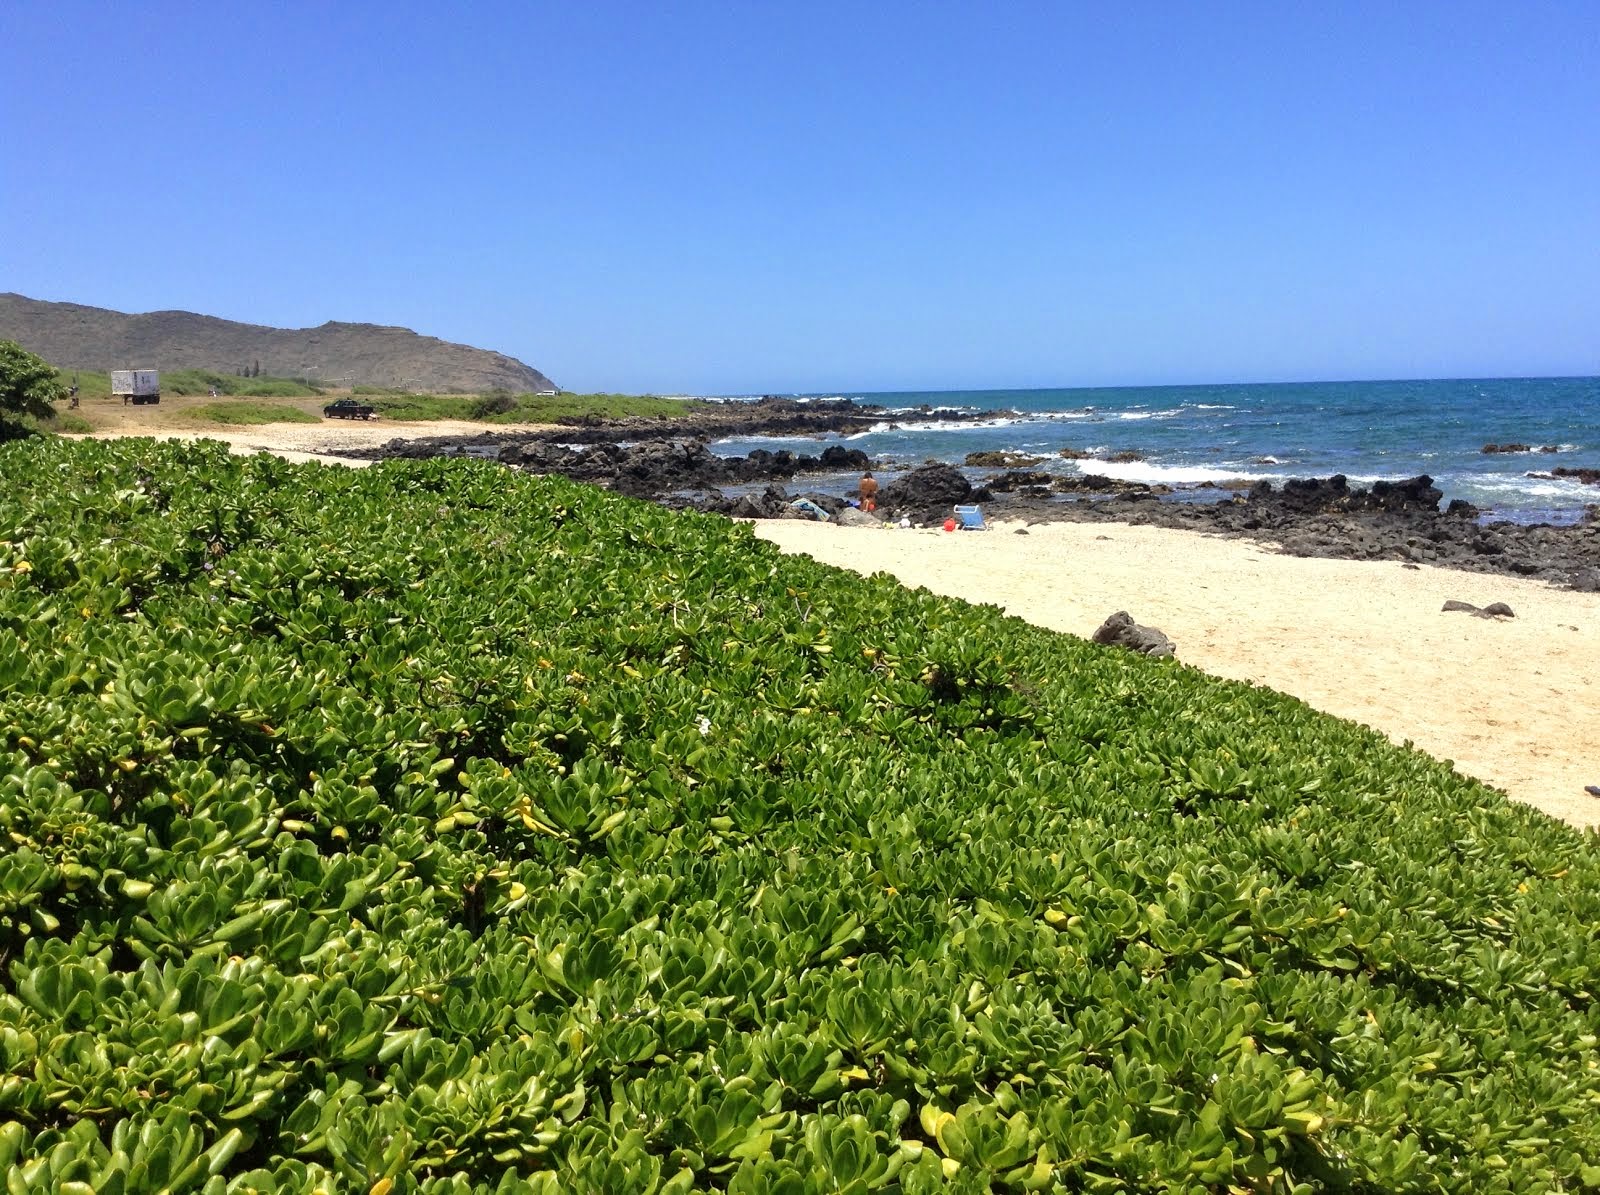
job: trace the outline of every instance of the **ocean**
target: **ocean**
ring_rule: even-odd
[[[845,443],[886,464],[884,478],[930,459],[960,465],[972,451],[1010,450],[1048,457],[1042,469],[1177,486],[1242,479],[1253,481],[1345,474],[1353,486],[1428,474],[1448,500],[1462,498],[1481,508],[1489,518],[1563,524],[1580,519],[1587,504],[1600,503],[1600,486],[1528,476],[1558,467],[1600,469],[1600,378],[1561,378],[1402,381],[834,394],[796,397],[848,398],[884,406],[894,414],[872,430],[844,437],[746,437],[717,441],[711,448],[724,456],[780,447],[815,454],[830,443]],[[1101,454],[1136,451],[1143,459],[1124,463],[1064,459],[1056,454],[1064,447]],[[918,419],[924,408],[961,410],[984,416],[971,423],[951,424]],[[1536,452],[1486,455],[1481,448],[1490,444],[1522,443]],[[1179,495],[1193,501],[1216,490]]]

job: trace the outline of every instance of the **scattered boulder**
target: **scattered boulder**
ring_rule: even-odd
[[[908,514],[918,522],[941,521],[950,514],[952,505],[967,502],[975,496],[972,485],[958,469],[945,463],[930,462],[900,476],[880,491],[879,505],[887,511]]]
[[[1441,608],[1442,612],[1460,611],[1484,618],[1505,617],[1510,618],[1515,616],[1514,612],[1510,606],[1502,602],[1495,602],[1481,608],[1466,602],[1452,599],[1445,602]]]
[[[1096,458],[1107,463],[1130,463],[1143,461],[1146,455],[1135,450],[1118,450],[1100,456]]]
[[[1570,580],[1570,586],[1574,591],[1589,593],[1600,593],[1600,568],[1586,568],[1573,573]]]
[[[872,514],[846,504],[832,514],[833,519],[838,525],[846,527],[868,527],[879,528],[884,525],[882,520]]]
[[[831,445],[821,453],[820,462],[823,467],[833,469],[867,469],[871,467],[871,462],[867,454],[858,449],[849,449],[839,445]]]
[[[1127,612],[1119,611],[1110,616],[1093,634],[1092,641],[1098,644],[1119,646],[1138,652],[1160,658],[1169,658],[1175,656],[1175,644],[1160,630],[1135,623]]]
[[[792,499],[781,485],[770,485],[760,495],[748,494],[713,508],[732,517],[760,519],[782,518]]]
[[[1541,445],[1536,447],[1520,443],[1506,443],[1502,444],[1490,443],[1484,445],[1480,451],[1484,454],[1508,454],[1538,452],[1545,454],[1552,454],[1559,451],[1559,447],[1555,445]]]
[[[1058,455],[1064,459],[1075,460],[1088,459],[1093,455],[1089,452],[1072,447],[1068,446],[1058,449]]]

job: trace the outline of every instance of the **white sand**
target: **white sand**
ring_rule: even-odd
[[[275,423],[244,427],[208,426],[199,428],[173,419],[141,418],[151,408],[132,408],[135,414],[120,425],[96,432],[92,438],[116,438],[135,436],[192,441],[206,439],[227,443],[233,453],[244,455],[265,451],[296,461],[317,461],[354,467],[369,465],[371,461],[332,455],[341,450],[378,447],[396,439],[421,439],[450,436],[515,435],[544,429],[544,425],[524,424],[490,428],[481,423],[454,420],[410,421],[389,420],[307,423]]]
[[[1294,558],[1249,543],[1183,531],[1118,524],[1033,525],[1026,536],[1004,523],[985,533],[843,528],[821,523],[784,520],[753,523],[756,533],[785,549],[866,574],[882,570],[911,586],[998,606],[1031,623],[1088,637],[1113,612],[1124,609],[1138,622],[1158,628],[1175,640],[1178,659],[1219,676],[1254,681],[1300,698],[1318,709],[1372,726],[1396,742],[1407,741],[1513,797],[1578,826],[1600,826],[1600,801],[1583,790],[1600,782],[1600,597],[1555,589],[1534,581],[1401,564]],[[1511,605],[1517,617],[1500,621],[1440,610],[1447,599]]]

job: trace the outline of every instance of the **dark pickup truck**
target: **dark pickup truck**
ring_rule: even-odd
[[[377,413],[372,405],[353,399],[345,398],[336,400],[323,408],[325,417],[332,418],[359,419],[373,419]]]

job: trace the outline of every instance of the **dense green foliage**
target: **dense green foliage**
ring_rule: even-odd
[[[21,419],[50,420],[55,414],[53,403],[66,396],[66,389],[59,380],[55,368],[14,341],[0,339],[0,440],[25,433]]]
[[[244,377],[202,369],[184,369],[164,372],[161,377],[163,393],[187,396],[207,395],[214,388],[219,395],[245,397],[308,397],[320,395],[322,390],[305,380],[262,376]]]
[[[110,372],[100,371],[57,368],[57,378],[64,388],[76,383],[80,388],[80,400],[109,398],[111,394]]]
[[[708,408],[708,403],[656,397],[607,394],[448,396],[398,394],[359,386],[352,392],[367,398],[384,418],[412,420],[453,419],[500,423],[556,424],[581,422],[592,418],[617,419],[628,417],[672,418]]]
[[[239,399],[220,399],[214,402],[198,405],[183,412],[183,418],[193,422],[218,425],[238,426],[285,422],[320,423],[321,416],[288,404]]]
[[[57,411],[53,420],[41,424],[42,429],[56,433],[79,434],[92,434],[95,430],[93,423],[69,409]]]
[[[1599,844],[1425,758],[1280,695],[1025,626],[999,613],[779,556],[742,527],[469,461],[391,462],[356,471],[229,456],[217,445],[40,441],[0,447],[0,834],[0,1166],[12,1191],[136,1191],[455,1191],[1294,1190],[1535,1192],[1600,1186]]]
[[[466,396],[443,396],[375,391],[367,387],[356,387],[352,393],[367,400],[383,418],[416,421],[447,419],[465,420],[472,418],[473,409],[478,399]]]
[[[562,393],[557,395],[519,395],[516,412],[494,416],[491,422],[574,423],[597,417],[605,419],[638,418],[672,418],[713,408],[715,404],[692,400],[605,393],[581,394]]]

